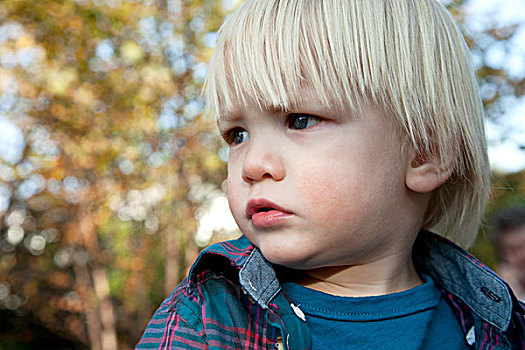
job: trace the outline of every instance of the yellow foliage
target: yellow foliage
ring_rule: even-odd
[[[78,75],[76,69],[72,67],[67,67],[60,70],[54,69],[48,70],[47,79],[47,89],[51,94],[61,96],[67,95],[68,92],[71,85],[78,80]]]
[[[161,66],[155,66],[151,65],[144,67],[141,71],[141,77],[144,85],[152,88],[159,89],[161,93],[166,93],[171,94],[176,90],[176,86],[173,81],[172,77],[172,73],[169,67]]]
[[[24,34],[24,35],[20,37],[16,43],[16,47],[18,48],[22,48],[31,47],[35,45],[35,41],[34,41],[33,37],[29,36],[28,34]]]
[[[136,64],[140,62],[143,58],[144,57],[144,53],[142,49],[136,42],[129,40],[123,42],[120,48],[120,52],[123,59],[127,62],[132,64]]]
[[[224,164],[218,156],[218,155],[214,153],[209,153],[205,158],[203,164],[206,171],[212,172],[217,171],[222,168]]]
[[[80,104],[84,106],[89,106],[93,103],[95,99],[95,95],[93,91],[89,85],[87,84],[83,84],[82,86],[78,88],[73,91],[72,95],[74,102]]]

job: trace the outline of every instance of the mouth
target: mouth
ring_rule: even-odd
[[[293,213],[265,199],[253,199],[248,202],[246,212],[247,217],[255,228],[267,230],[268,229],[273,229],[284,224],[294,216]]]
[[[285,209],[270,201],[263,199],[253,199],[248,202],[246,210],[246,215],[250,220],[256,214],[262,213],[279,212],[286,214],[293,214]]]

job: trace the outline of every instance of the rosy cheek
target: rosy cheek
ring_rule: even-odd
[[[345,211],[345,206],[351,204],[352,198],[358,195],[357,191],[346,181],[341,181],[341,177],[336,173],[329,174],[324,170],[319,169],[319,171],[310,171],[298,189],[301,195],[308,204],[308,212],[313,217],[324,218],[323,221],[329,222],[341,217]],[[355,204],[351,206],[355,208]]]

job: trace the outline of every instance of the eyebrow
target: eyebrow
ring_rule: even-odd
[[[220,128],[221,124],[234,124],[242,120],[244,116],[242,115],[245,115],[241,112],[225,112],[227,113],[222,113],[218,116],[217,120],[217,124]]]
[[[241,117],[237,114],[225,113],[221,113],[217,118],[217,124],[219,124],[222,122],[232,122],[240,119]]]
[[[242,109],[237,109],[239,110],[227,111],[224,113],[220,113],[217,119],[217,123],[222,122],[234,122],[242,119]],[[280,113],[295,110],[293,109],[298,109],[298,106],[291,106],[291,108],[287,109],[280,106],[269,106],[267,107],[263,105],[262,107],[262,111],[270,113]]]

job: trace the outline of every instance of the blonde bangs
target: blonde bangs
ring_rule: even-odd
[[[357,28],[366,21],[359,14],[359,9],[350,9],[346,2],[300,0],[296,1],[246,1],[238,11],[226,21],[220,31],[217,47],[210,64],[204,91],[208,102],[210,112],[217,116],[230,108],[234,101],[244,104],[254,102],[263,107],[278,107],[288,110],[299,104],[301,100],[300,91],[306,86],[313,88],[318,94],[319,99],[327,106],[350,104],[354,108],[359,109],[359,98],[374,92],[369,86],[381,72],[378,66],[367,63],[369,57],[374,55],[366,52],[377,45],[370,43],[364,45],[363,51],[353,49],[360,48],[359,42],[363,43],[373,38]],[[336,23],[344,23],[353,24],[354,30],[336,25]]]

